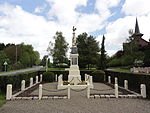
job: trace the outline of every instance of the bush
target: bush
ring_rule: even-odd
[[[124,80],[128,80],[129,89],[137,92],[140,93],[140,84],[145,84],[146,86],[147,97],[150,98],[150,74],[138,73],[124,72],[120,72],[109,70],[105,71],[106,73],[106,79],[108,82],[108,76],[111,76],[111,81],[114,85],[115,80],[114,80],[116,76],[118,78],[118,82],[119,86],[125,87],[124,86]]]
[[[54,82],[55,78],[55,77],[54,73],[50,72],[44,72],[43,75],[43,81],[46,82]]]
[[[101,70],[97,70],[91,73],[91,74],[93,77],[93,81],[96,82],[104,82],[104,80],[105,72]]]
[[[13,90],[13,91],[16,90],[20,89],[21,85],[21,81],[24,80],[26,81],[26,87],[28,87],[30,82],[30,77],[33,77],[35,82],[35,76],[39,75],[38,74],[37,70],[35,73],[35,71],[33,72],[29,72],[17,74],[8,76],[0,76],[0,93],[6,93],[6,88],[7,84],[12,84]]]

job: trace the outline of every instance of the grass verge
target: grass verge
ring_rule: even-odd
[[[113,69],[114,71],[123,72],[131,72],[129,68],[117,68]]]

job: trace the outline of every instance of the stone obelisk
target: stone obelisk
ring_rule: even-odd
[[[71,49],[70,60],[71,60],[70,63],[70,67],[69,71],[68,80],[70,83],[74,83],[75,85],[81,82],[81,77],[79,68],[78,63],[78,56],[79,56],[77,48],[77,44],[75,34],[76,29],[73,25],[73,30],[72,28],[73,32],[72,45]]]

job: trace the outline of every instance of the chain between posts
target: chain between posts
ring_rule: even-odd
[[[82,82],[78,77],[76,78],[80,81],[78,82]]]
[[[86,88],[78,90],[76,90],[71,88],[72,91],[79,92],[83,91],[87,89],[87,86]]]
[[[88,78],[86,81],[88,81],[90,77],[89,75]]]
[[[67,81],[69,82],[72,82],[74,80],[74,76],[71,81]]]
[[[113,89],[94,89],[96,88],[90,90],[101,91],[106,91],[115,90]]]
[[[41,88],[44,90],[50,92],[57,92],[67,90],[69,88],[61,89],[55,89],[57,90],[53,89],[49,89]]]

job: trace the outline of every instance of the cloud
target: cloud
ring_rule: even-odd
[[[112,15],[111,13],[112,13],[110,9],[111,8],[115,7],[116,6],[120,3],[120,0],[96,0],[95,8],[96,8],[101,16],[106,18],[106,19]]]
[[[138,15],[145,15],[150,14],[150,6],[149,8],[150,1],[148,0],[125,0],[125,2],[123,6],[122,11],[127,15],[135,15],[133,16]]]
[[[44,5],[36,7],[34,11],[34,13],[40,13],[44,12],[44,11],[47,6],[45,3]]]
[[[136,20],[135,16],[125,16],[127,17],[117,19],[116,21],[109,23],[107,27],[106,28],[106,32],[105,36],[106,38],[105,42],[106,48],[108,54],[111,55],[116,52],[120,49],[122,49],[122,45],[125,41],[126,43],[126,41],[129,36],[129,32],[128,34],[129,29],[133,29],[134,31],[135,27],[135,24]],[[142,16],[138,17],[138,21],[140,30],[140,32],[144,34],[144,36],[142,38],[148,41],[150,37],[149,29],[150,27],[150,15],[146,16]],[[101,42],[102,38],[102,35],[99,35],[97,39],[97,40]]]
[[[33,14],[29,13],[25,11],[19,6],[14,6],[7,4],[2,4],[4,5],[0,5],[0,14],[2,14],[2,16],[0,16],[0,38],[1,42],[8,43],[19,43],[24,42],[27,44],[32,44],[36,51],[37,50],[38,50],[42,56],[46,53],[47,45],[48,47],[48,41],[53,40],[52,36],[53,37],[57,29],[57,24],[54,22],[49,21],[45,20],[46,19],[41,16],[37,16]]]

